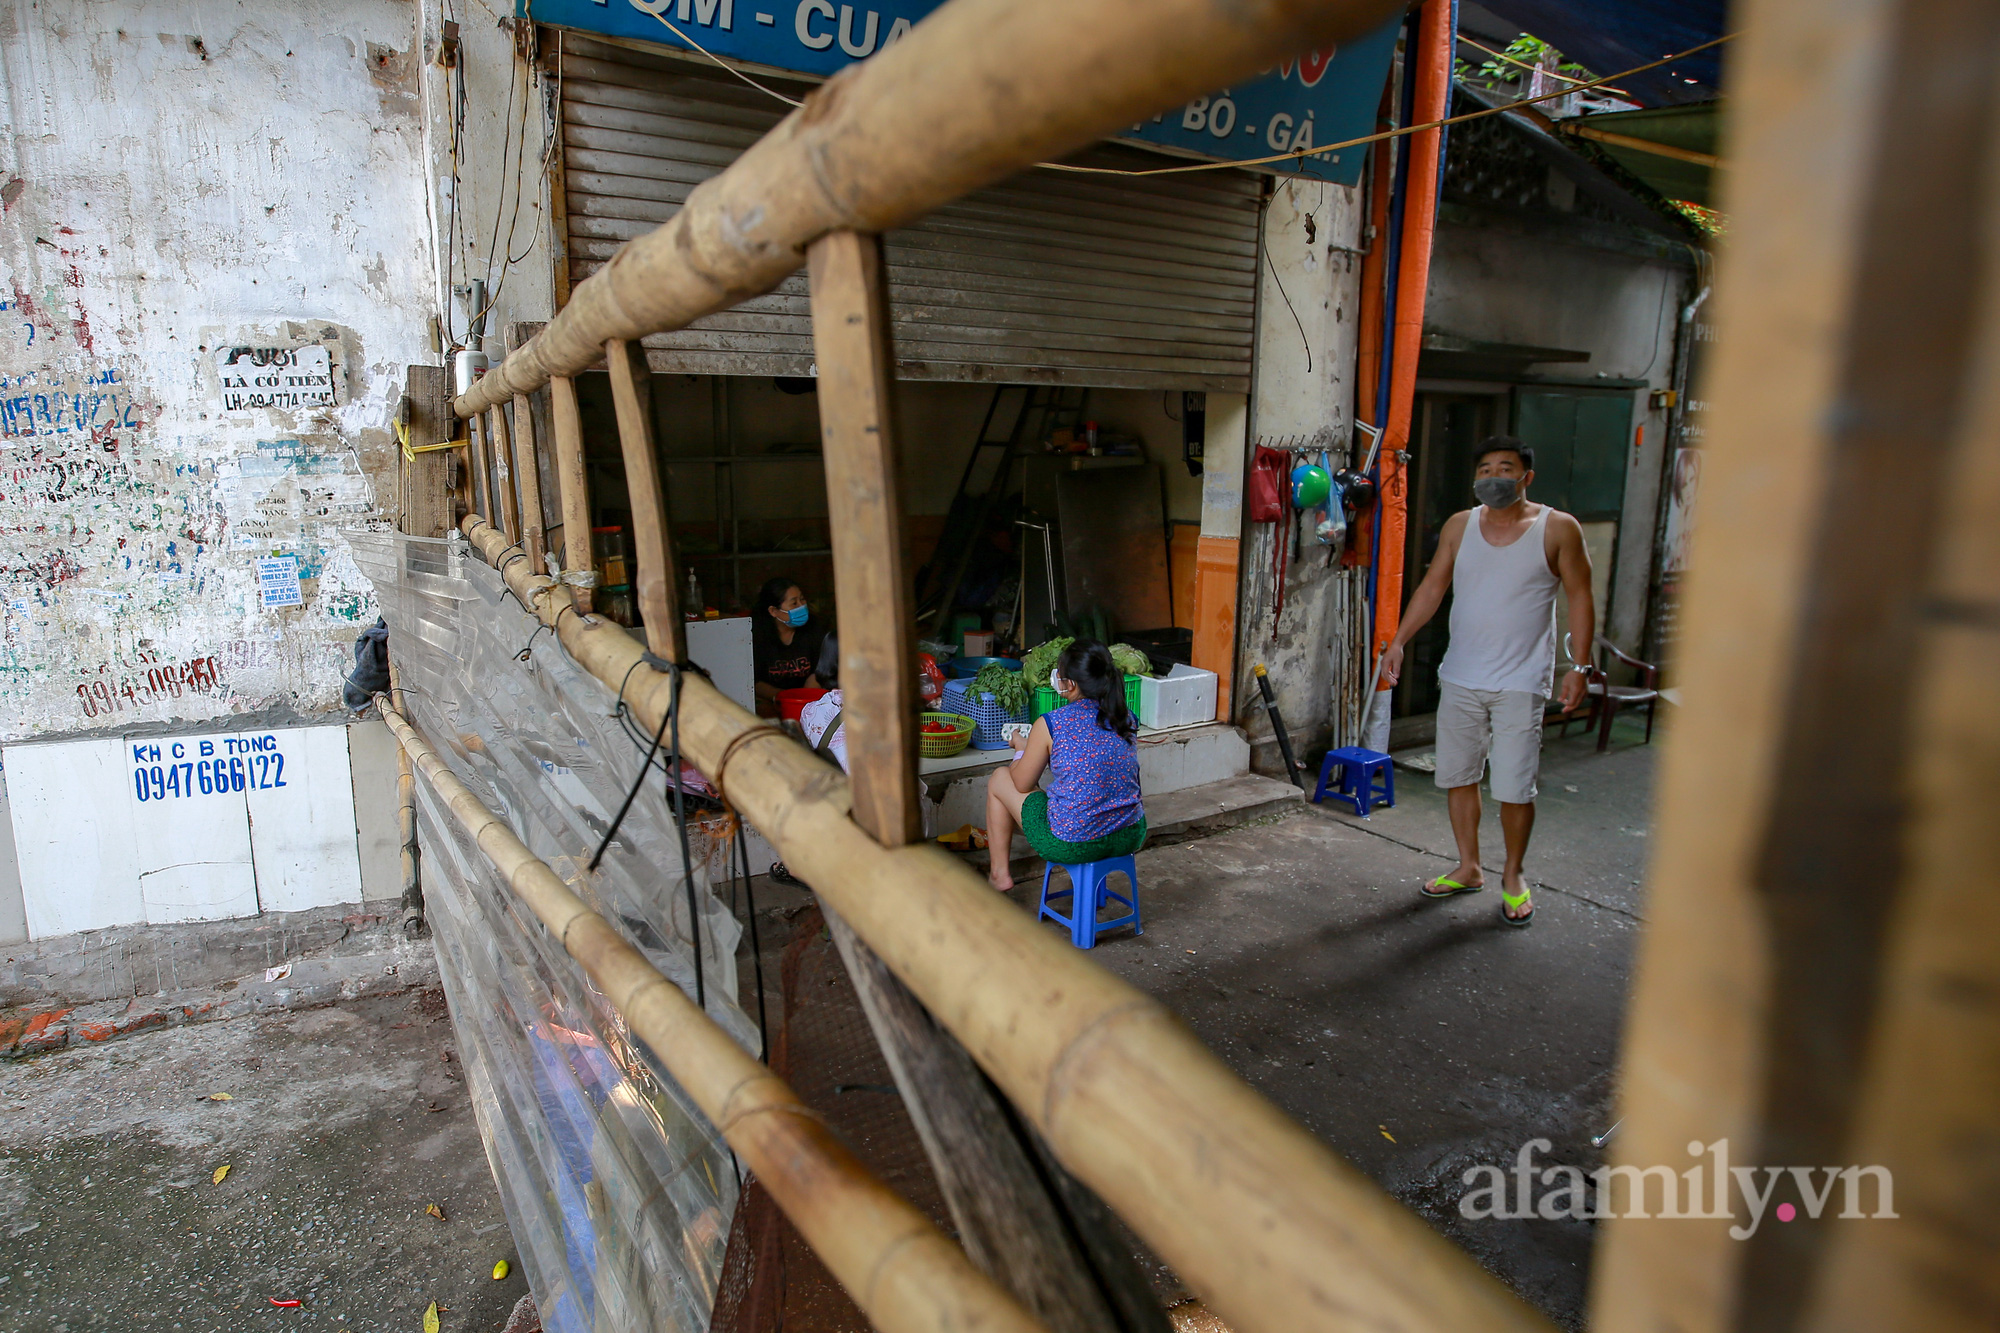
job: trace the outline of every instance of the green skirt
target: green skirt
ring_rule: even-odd
[[[1143,816],[1135,823],[1114,831],[1104,837],[1078,842],[1067,841],[1054,834],[1047,820],[1047,792],[1038,789],[1025,796],[1021,809],[1022,830],[1033,850],[1046,861],[1067,866],[1081,865],[1109,858],[1135,854],[1145,843],[1148,828]]]

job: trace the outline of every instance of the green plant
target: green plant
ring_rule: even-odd
[[[1022,672],[1024,680],[1039,685],[1045,684],[1060,655],[1073,643],[1072,637],[1055,637],[1032,649],[1024,656]]]
[[[1029,692],[1023,673],[1011,670],[996,662],[982,667],[973,680],[972,692],[974,697],[990,693],[997,705],[1010,715],[1017,715],[1027,711],[1029,706]]]
[[[1109,650],[1114,663],[1126,675],[1150,676],[1153,671],[1151,661],[1144,652],[1128,644],[1119,643],[1110,646]]]

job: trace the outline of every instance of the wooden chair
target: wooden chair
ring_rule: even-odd
[[[1660,696],[1658,667],[1625,653],[1601,634],[1594,639],[1598,652],[1591,662],[1587,678],[1589,709],[1583,720],[1586,731],[1595,724],[1599,733],[1597,749],[1600,753],[1607,749],[1611,727],[1619,707],[1644,705],[1648,711],[1644,743],[1650,743],[1656,709]],[[1605,653],[1637,671],[1639,684],[1630,686],[1611,686],[1606,670],[1600,663]],[[1560,735],[1565,735],[1571,718],[1564,718]],[[1569,637],[1565,634],[1565,651],[1569,646]]]

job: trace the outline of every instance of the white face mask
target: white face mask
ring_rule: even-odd
[[[1049,681],[1050,688],[1059,694],[1062,694],[1062,678],[1057,669],[1052,668],[1050,672]]]

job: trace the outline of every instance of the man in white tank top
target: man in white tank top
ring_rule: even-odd
[[[1449,809],[1460,865],[1423,888],[1426,897],[1446,897],[1484,887],[1478,844],[1481,774],[1489,762],[1493,795],[1500,803],[1505,852],[1501,915],[1512,925],[1526,925],[1535,911],[1521,872],[1532,829],[1544,712],[1553,687],[1565,714],[1574,712],[1586,699],[1586,668],[1571,663],[1556,688],[1552,679],[1556,667],[1555,590],[1567,592],[1570,643],[1589,647],[1596,641],[1590,565],[1577,519],[1525,498],[1533,476],[1533,451],[1511,436],[1494,436],[1482,443],[1475,458],[1474,492],[1481,504],[1446,521],[1434,560],[1413,595],[1381,663],[1384,683],[1398,681],[1406,645],[1435,614],[1448,588],[1453,590],[1449,645],[1439,669],[1441,693],[1437,717],[1436,786],[1449,790]]]

